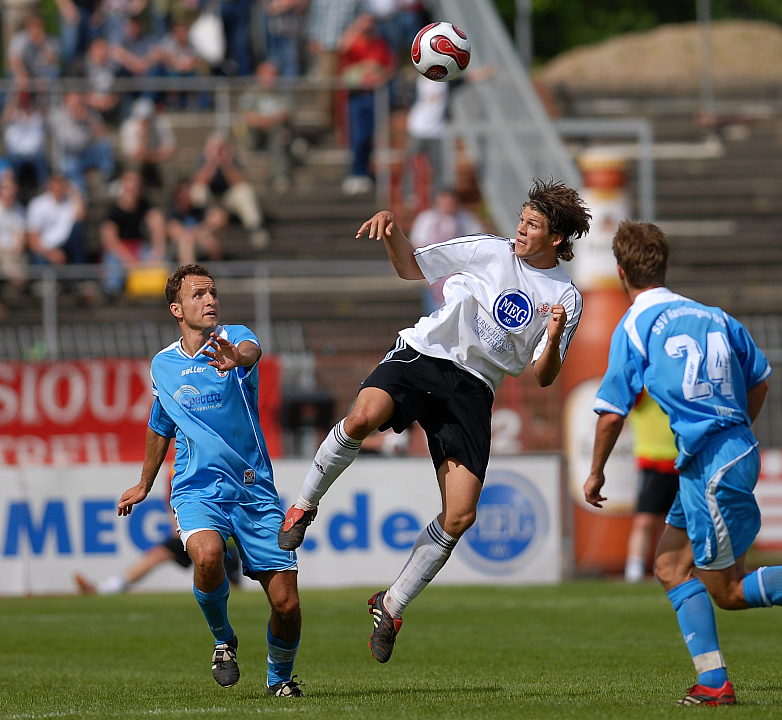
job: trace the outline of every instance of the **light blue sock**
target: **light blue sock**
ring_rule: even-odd
[[[743,587],[744,599],[750,607],[766,607],[776,605],[782,605],[782,566],[765,567],[764,566],[749,574],[743,579]]]
[[[269,687],[278,683],[291,680],[294,663],[300,641],[291,642],[275,637],[272,633],[270,628],[267,624],[267,639],[268,653],[267,660],[268,666],[267,679],[267,683]]]
[[[226,642],[234,636],[234,631],[228,620],[227,613],[227,604],[230,591],[227,575],[223,582],[217,589],[210,593],[204,592],[193,586],[193,592],[210,629],[214,636],[217,644]]]
[[[698,579],[694,578],[668,591],[668,596],[676,612],[680,629],[698,674],[698,683],[708,687],[721,687],[728,679],[727,671],[719,647],[714,610],[705,586]]]

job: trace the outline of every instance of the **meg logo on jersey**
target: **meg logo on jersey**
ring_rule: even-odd
[[[495,301],[493,308],[493,316],[496,322],[505,330],[511,332],[517,332],[524,329],[531,321],[533,314],[533,303],[527,294],[517,289],[509,289],[500,294]]]
[[[219,392],[203,393],[197,388],[191,385],[182,385],[174,394],[174,400],[181,406],[189,411],[202,411],[222,407],[222,394]]]

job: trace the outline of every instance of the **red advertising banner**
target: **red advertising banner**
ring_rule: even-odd
[[[0,363],[0,462],[6,465],[52,465],[95,464],[121,462],[139,462],[143,461],[146,426],[152,399],[148,360],[124,359],[43,363]],[[260,418],[270,456],[278,458],[282,453],[282,442],[279,424],[280,392],[280,370],[276,357],[263,357],[259,363],[260,383]]]
[[[768,449],[760,451],[761,461],[761,470],[755,492],[756,498],[761,511],[762,523],[755,545],[758,549],[769,550],[782,550],[782,449]]]

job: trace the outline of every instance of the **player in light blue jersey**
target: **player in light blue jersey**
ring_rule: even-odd
[[[179,536],[194,565],[194,594],[215,640],[211,673],[219,684],[227,688],[238,682],[237,637],[228,619],[229,582],[223,564],[226,540],[234,537],[246,576],[260,581],[272,608],[267,630],[268,659],[267,692],[277,696],[302,696],[300,685],[291,674],[300,638],[301,618],[297,586],[296,553],[279,550],[276,532],[284,517],[273,481],[272,469],[259,421],[258,404],[258,361],[262,352],[257,338],[243,325],[219,325],[219,302],[215,282],[208,270],[200,265],[184,265],[173,272],[167,280],[165,297],[182,333],[181,339],[160,351],[151,362],[153,401],[146,436],[146,447],[140,482],[123,493],[118,503],[118,515],[125,516],[148,495],[169,448],[171,438],[176,438],[176,453],[171,498]]]
[[[612,242],[620,279],[632,303],[612,335],[608,367],[597,394],[595,409],[598,415],[591,472],[584,485],[585,500],[598,509],[603,501],[604,468],[637,394],[643,385],[668,415],[679,452],[676,463],[680,476],[680,488],[656,551],[655,573],[670,598],[698,676],[697,682],[679,703],[683,705],[734,705],[736,698],[718,642],[714,612],[709,594],[720,608],[733,610],[782,604],[782,567],[763,567],[746,575],[745,555],[760,528],[760,513],[753,494],[759,471],[758,444],[749,426],[760,412],[768,389],[769,363],[744,327],[720,308],[705,306],[664,287],[669,247],[666,236],[655,225],[623,221]]]

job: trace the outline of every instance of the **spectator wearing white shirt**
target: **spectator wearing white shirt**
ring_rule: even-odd
[[[36,192],[47,180],[49,171],[46,148],[46,121],[44,115],[36,105],[32,95],[26,91],[10,96],[3,113],[5,154],[13,169],[17,182],[29,191],[24,194],[27,199],[32,192]]]
[[[28,206],[27,219],[27,236],[33,263],[58,265],[67,264],[82,264],[86,262],[82,222],[85,216],[85,207],[82,195],[74,184],[69,182],[62,174],[56,173],[49,178],[47,191],[33,199]]]

